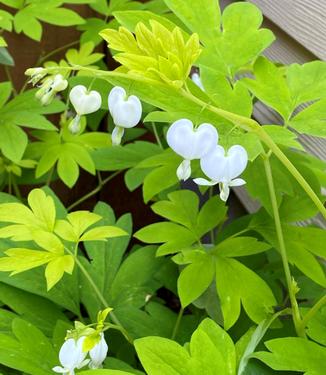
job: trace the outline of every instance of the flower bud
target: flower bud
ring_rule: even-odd
[[[203,91],[205,91],[202,81],[199,74],[197,73],[193,73],[191,76],[191,80]]]
[[[117,126],[125,128],[131,128],[136,126],[139,122],[141,118],[142,112],[142,106],[140,101],[137,96],[132,95],[127,98],[126,91],[121,87],[114,87],[111,91],[109,95],[108,102],[109,110],[113,118],[114,124]]]
[[[30,68],[25,71],[25,75],[30,76],[31,78],[29,82],[30,84],[31,82],[34,86],[36,84],[47,75],[47,70],[41,67],[38,67],[34,68]]]
[[[76,85],[78,86],[73,87],[69,95],[70,100],[75,109],[76,113],[80,116],[96,112],[98,110],[101,108],[102,100],[101,96],[98,92],[93,90],[89,92],[85,86],[81,85]]]

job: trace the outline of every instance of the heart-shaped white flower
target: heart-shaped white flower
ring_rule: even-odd
[[[131,128],[137,125],[141,119],[142,111],[142,106],[140,101],[138,97],[134,95],[127,97],[126,91],[121,87],[116,86],[112,89],[109,95],[108,102],[109,110],[113,118],[114,124],[117,126],[125,128]]]
[[[177,175],[180,180],[185,180],[189,178],[191,174],[191,168],[190,161],[196,159],[200,159],[210,152],[217,145],[218,139],[218,133],[216,129],[213,125],[207,123],[201,124],[198,128],[194,129],[193,123],[187,119],[180,119],[171,125],[167,133],[167,143],[176,153],[185,159],[180,165],[177,170]]]
[[[98,110],[101,108],[102,101],[101,96],[97,91],[93,90],[89,92],[85,86],[81,85],[76,85],[78,86],[73,87],[69,95],[70,100],[75,109],[76,113],[80,116],[96,112]]]
[[[229,195],[230,187],[235,186],[240,186],[245,184],[244,180],[240,178],[236,178],[245,170],[248,160],[248,156],[246,151],[241,145],[233,145],[226,154],[223,146],[216,146],[214,150],[204,156],[200,161],[201,168],[205,175],[211,179],[210,181],[202,178],[193,179],[199,185],[203,185],[210,186],[218,184],[220,185],[220,196],[223,201],[226,201]]]
[[[85,366],[89,363],[89,360],[85,359],[88,353],[83,351],[83,343],[86,337],[82,337],[77,340],[71,338],[65,341],[60,350],[59,355],[59,359],[62,366],[57,366],[53,368],[53,372],[64,374],[71,375],[75,374],[75,369],[79,369]]]
[[[102,364],[106,358],[107,357],[108,347],[103,333],[101,333],[100,336],[100,341],[91,349],[89,353],[91,360],[88,366],[92,369],[97,369],[102,368]]]

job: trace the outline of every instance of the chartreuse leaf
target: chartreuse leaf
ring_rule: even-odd
[[[219,373],[227,375],[235,374],[236,367],[235,356],[235,350],[233,342],[226,332],[210,319],[205,319],[199,326],[192,336],[189,347],[189,351],[184,347],[171,340],[159,337],[147,337],[136,340],[135,343],[136,350],[142,364],[148,374],[155,375],[191,375],[202,374],[213,375]]]
[[[98,222],[102,217],[98,215],[87,211],[77,211],[67,215],[67,220],[59,220],[56,222],[55,231],[60,237],[67,241],[74,242],[85,241],[104,240],[110,238],[127,235],[127,233],[123,230],[117,227],[111,226],[99,226],[92,229],[86,231],[89,227]]]
[[[71,65],[78,65],[88,67],[86,66],[91,66],[95,63],[102,59],[105,55],[101,53],[94,53],[94,49],[95,47],[94,43],[90,41],[81,45],[79,50],[75,49],[69,49],[65,55],[68,63]]]
[[[29,240],[33,239],[34,235],[38,235],[38,232],[51,232],[53,229],[56,216],[55,208],[53,200],[50,196],[48,196],[40,189],[35,189],[28,195],[28,201],[31,209],[20,203],[5,203],[0,205],[0,221],[14,224],[0,229],[0,237],[5,238],[11,238],[14,240]]]
[[[211,198],[202,208],[198,214],[198,198],[195,193],[187,190],[182,190],[168,194],[169,201],[161,201],[151,206],[154,212],[174,222],[163,222],[152,224],[142,229],[135,233],[135,237],[146,243],[165,243],[159,247],[157,255],[163,255],[177,252],[192,245],[196,242],[206,233],[215,227],[223,220],[226,213],[225,205],[216,197]]]
[[[12,334],[10,335],[0,333],[0,363],[6,366],[31,375],[48,375],[51,373],[52,369],[58,362],[57,355],[49,339],[38,329],[30,323],[20,319],[14,319],[12,326]]]
[[[100,34],[108,43],[108,47],[120,53],[114,54],[114,59],[121,63],[129,72],[154,80],[158,82],[163,82],[178,88],[182,87],[187,79],[193,64],[200,54],[201,50],[197,33],[186,39],[180,28],[176,26],[172,31],[167,28],[159,22],[155,20],[149,20],[150,27],[140,22],[136,26],[133,34],[124,27],[120,27],[118,31],[113,29],[109,29],[103,30]]]
[[[259,359],[273,369],[279,371],[293,371],[302,372],[307,375],[320,375],[325,373],[326,367],[325,361],[326,357],[326,348],[306,339],[290,337],[280,338],[267,341],[265,344],[267,348],[271,352],[260,352],[253,354],[254,357]]]

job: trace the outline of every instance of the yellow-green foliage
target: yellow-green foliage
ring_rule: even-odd
[[[118,31],[113,29],[107,29],[101,32],[101,35],[108,43],[109,48],[119,52],[114,57],[116,61],[120,62],[129,73],[142,76],[167,83],[178,87],[182,87],[188,76],[192,66],[200,54],[201,50],[198,36],[195,32],[185,41],[184,34],[178,26],[171,31],[157,21],[150,20],[150,29],[142,23],[138,23],[133,34],[124,27],[120,27]]]

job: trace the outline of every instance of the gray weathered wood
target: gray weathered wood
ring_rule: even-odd
[[[247,0],[255,4],[261,9],[265,16],[271,20],[283,30],[314,54],[321,59],[326,60],[326,51],[325,47],[326,43],[326,24],[325,20],[326,8],[326,0]]]

